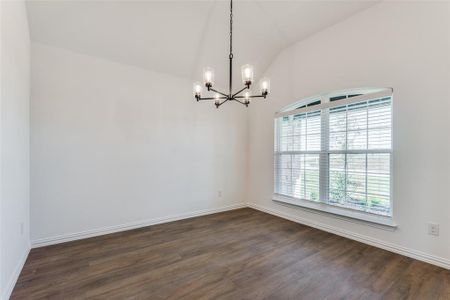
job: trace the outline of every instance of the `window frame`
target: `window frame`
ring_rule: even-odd
[[[378,224],[385,226],[394,228],[397,226],[394,220],[394,198],[393,190],[394,168],[394,100],[392,88],[361,88],[357,89],[349,89],[326,93],[298,101],[285,107],[274,115],[274,144],[279,143],[280,131],[280,126],[278,126],[278,121],[280,117],[299,114],[318,110],[321,114],[321,142],[319,174],[319,201],[306,200],[275,193],[277,190],[277,178],[275,174],[276,170],[273,170],[274,177],[273,198],[274,201],[302,207],[311,210],[333,215],[338,218],[353,219]],[[325,182],[323,178],[329,179],[329,159],[327,159],[326,167],[324,167],[322,159],[335,151],[328,149],[329,131],[329,112],[330,108],[342,106],[354,103],[362,102],[384,97],[390,97],[391,104],[391,145],[390,150],[384,150],[380,152],[390,154],[389,203],[390,206],[389,215],[383,215],[368,211],[364,211],[348,207],[340,206],[328,203],[328,199],[329,195],[322,195],[322,191],[327,191],[329,193],[328,187],[329,183]],[[360,153],[364,154],[377,153],[377,150],[363,149],[365,150],[336,150],[336,153]],[[354,95],[358,95],[330,102],[330,98],[342,95]],[[280,154],[274,148],[274,167]],[[307,104],[320,100],[320,104],[309,106]]]

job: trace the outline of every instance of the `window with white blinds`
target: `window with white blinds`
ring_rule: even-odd
[[[276,193],[288,196],[315,201],[319,199],[319,155],[321,147],[321,116],[320,111],[314,111],[293,115],[285,116],[280,119],[279,143],[276,147],[276,153],[280,155],[275,159],[276,165],[275,169],[277,173],[276,177],[278,181]]]
[[[296,200],[302,200],[388,217],[392,216],[392,90],[383,90],[364,94],[351,91],[345,94],[329,96],[324,96],[309,100],[315,105],[294,105],[292,110],[277,113],[275,120],[274,185],[275,194],[290,198],[291,203]]]

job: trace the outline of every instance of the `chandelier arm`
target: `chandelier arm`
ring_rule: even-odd
[[[200,97],[199,96],[198,101],[211,100],[215,100],[220,99],[218,100],[229,99],[226,97],[218,97],[220,98],[212,97],[203,97],[205,98]]]
[[[243,92],[245,90],[249,88],[248,86],[247,86],[243,88],[237,92],[232,95],[232,98]]]
[[[233,100],[240,103],[244,105],[247,105],[248,103],[243,102],[235,98],[233,98]]]
[[[230,100],[227,98],[222,102],[214,105],[216,105],[216,108],[218,108],[223,104],[228,101]]]
[[[247,106],[251,103],[247,102],[243,102],[238,100],[239,99],[233,98],[233,100],[247,107],[249,107]]]
[[[210,91],[212,91],[217,93],[223,96],[228,98],[229,95],[226,94],[218,91],[212,88],[210,88]]]
[[[266,96],[262,95],[252,95],[248,96],[248,98],[266,98]],[[237,96],[233,98],[239,99],[243,99],[247,97],[244,96]]]

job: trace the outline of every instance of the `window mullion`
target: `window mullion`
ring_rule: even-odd
[[[304,196],[303,194],[304,199],[309,199],[307,198],[306,181],[306,158],[307,154],[304,154],[303,157],[303,190]],[[305,149],[307,153],[308,151],[308,131],[309,115],[310,114],[306,113],[305,124]]]
[[[365,193],[366,205],[366,209],[368,206],[368,154],[366,151],[365,158]],[[367,101],[366,108],[366,149],[369,149],[369,104]]]
[[[348,174],[348,170],[347,166],[348,156],[347,152],[348,148],[348,107],[347,105],[345,112],[346,135],[345,136],[345,166],[345,170],[344,190],[344,197],[343,202],[344,200],[344,206],[347,201],[347,190]]]
[[[329,199],[329,152],[328,154],[329,148],[329,109],[323,109],[321,112],[321,152],[319,156],[319,198],[321,202],[328,203]]]

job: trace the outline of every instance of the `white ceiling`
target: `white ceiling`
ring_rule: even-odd
[[[78,1],[54,0],[44,1],[34,0],[27,3],[31,35],[32,40],[58,47],[65,48],[90,55],[103,57],[115,61],[188,78],[201,80],[201,71],[203,66],[211,66],[215,68],[217,81],[223,85],[227,79],[228,57],[229,1],[96,1],[82,0]],[[234,1],[233,51],[235,56],[236,79],[239,78],[240,65],[251,62],[255,67],[256,77],[261,74],[279,51],[288,46],[375,4],[378,1],[315,1]]]

